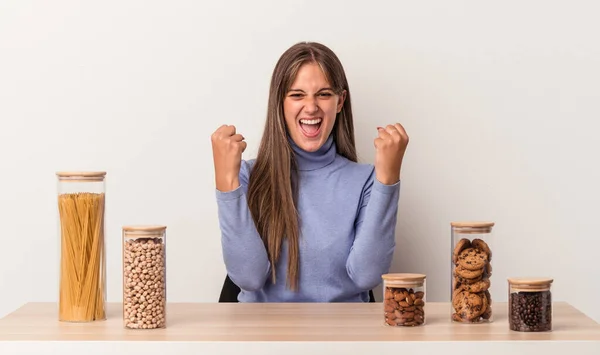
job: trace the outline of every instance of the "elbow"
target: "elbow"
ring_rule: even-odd
[[[369,279],[363,278],[361,279],[355,279],[354,281],[357,286],[360,290],[364,290],[364,291],[373,289],[374,288],[379,284],[379,281],[373,283],[373,279]]]
[[[374,288],[381,283],[381,279],[382,273],[369,273],[363,272],[357,273],[353,273],[349,271],[349,277],[358,288],[362,290],[370,290]]]
[[[250,272],[252,273],[244,272],[236,272],[232,270],[228,270],[228,275],[234,284],[244,291],[253,292],[261,290],[264,286],[267,280],[269,273],[269,268],[264,272]]]
[[[374,259],[360,263],[361,265],[350,263],[346,267],[349,277],[356,286],[363,291],[370,290],[381,284],[383,275],[389,272],[392,261],[392,252],[389,252],[380,258]]]
[[[264,280],[260,280],[257,278],[252,278],[236,280],[235,281],[232,277],[232,280],[240,289],[245,291],[252,292],[258,291],[263,288],[264,284],[265,284]]]

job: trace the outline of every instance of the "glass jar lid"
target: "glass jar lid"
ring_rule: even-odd
[[[138,237],[142,236],[147,237],[162,237],[163,234],[167,227],[163,225],[129,225],[121,227],[124,233],[124,236],[133,236]]]
[[[106,171],[60,171],[55,173],[60,181],[103,181],[106,175]]]
[[[422,274],[414,273],[390,273],[382,275],[382,279],[386,281],[386,283],[396,285],[400,285],[404,286],[411,285],[421,286],[426,278],[426,275]]]
[[[549,290],[552,283],[553,283],[553,278],[536,277],[527,277],[529,278],[521,277],[516,278],[507,278],[510,287],[515,290],[522,291],[540,291]]]
[[[470,233],[474,234],[479,233],[490,233],[495,223],[490,221],[455,221],[450,223],[453,230],[459,233]]]

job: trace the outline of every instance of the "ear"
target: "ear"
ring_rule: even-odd
[[[343,90],[341,94],[339,95],[339,99],[337,107],[337,113],[341,112],[342,109],[346,98],[346,94],[347,94],[346,90]]]

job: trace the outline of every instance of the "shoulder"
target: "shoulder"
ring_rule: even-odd
[[[391,185],[383,185],[376,177],[375,168],[373,164],[353,162],[341,156],[338,157],[343,167],[342,173],[349,176],[349,180],[358,184],[362,187],[363,194],[370,194],[373,190],[384,194],[391,195],[396,194],[399,190],[401,182],[399,181]]]
[[[373,164],[366,163],[354,162],[340,155],[337,155],[336,160],[336,164],[344,175],[346,175],[353,180],[357,180],[358,182],[367,183],[373,180],[374,176],[375,169]]]

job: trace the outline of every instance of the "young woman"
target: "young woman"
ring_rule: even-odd
[[[369,291],[380,283],[382,274],[388,272],[393,258],[402,161],[409,139],[403,127],[398,123],[373,128],[376,153],[374,165],[357,163],[350,90],[342,64],[330,49],[320,43],[298,43],[284,52],[275,67],[271,81],[266,122],[257,157],[249,161],[241,160],[246,146],[245,138],[231,125],[222,125],[211,135],[216,182],[216,194],[224,260],[229,277],[241,290],[237,298],[241,302],[369,302]]]

